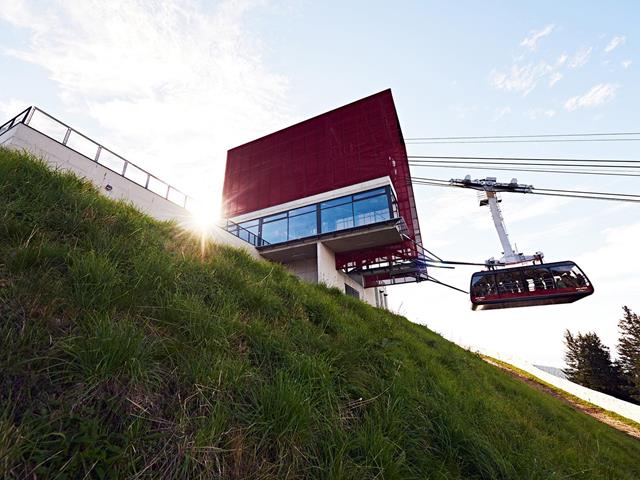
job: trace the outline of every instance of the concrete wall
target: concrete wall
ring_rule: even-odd
[[[326,284],[328,286],[337,288],[344,292],[346,284],[358,291],[360,299],[371,305],[386,309],[386,300],[382,303],[376,301],[375,288],[369,288],[365,289],[362,284],[347,275],[335,267],[335,256],[334,252],[321,242],[317,242],[317,282]]]
[[[297,276],[303,280],[307,282],[313,283],[317,283],[318,279],[318,272],[316,258],[311,258],[307,259],[304,259],[291,262],[286,264],[286,267],[290,270]]]
[[[130,201],[136,208],[161,221],[174,220],[186,228],[193,227],[193,218],[190,212],[184,208],[172,202],[75,151],[61,144],[24,124],[20,124],[0,136],[0,145],[9,148],[25,150],[41,158],[56,169],[69,171],[92,182],[105,196],[118,200]],[[243,241],[220,228],[214,227],[210,233],[214,241],[224,244],[243,249],[255,257],[259,258],[257,251],[253,246]],[[109,184],[110,190],[106,188]]]

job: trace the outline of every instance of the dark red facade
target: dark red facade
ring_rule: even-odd
[[[386,90],[320,115],[228,151],[223,194],[223,209],[225,217],[229,218],[373,179],[390,176],[396,192],[400,214],[406,222],[411,238],[420,243],[420,235],[405,146],[391,91]],[[338,268],[372,262],[373,258],[387,255],[407,249],[408,244],[338,255]]]

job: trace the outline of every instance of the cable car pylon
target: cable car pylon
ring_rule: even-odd
[[[498,261],[493,257],[486,261],[486,266],[493,267],[500,265],[511,265],[537,261],[542,262],[544,255],[541,251],[531,255],[525,255],[521,252],[518,252],[511,244],[500,206],[501,199],[498,192],[529,193],[533,191],[533,185],[519,184],[516,178],[513,178],[510,183],[499,183],[495,177],[488,177],[484,179],[474,180],[468,175],[463,179],[450,179],[450,185],[473,189],[480,191],[482,195],[480,198],[480,206],[488,206],[501,244],[503,249],[502,256]]]

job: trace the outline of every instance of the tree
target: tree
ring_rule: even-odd
[[[568,329],[564,335],[566,350],[565,357],[567,368],[563,370],[569,380],[594,390],[621,398],[626,397],[621,386],[624,381],[619,367],[612,362],[608,347],[604,345],[597,334],[593,332],[582,334],[572,335]]]
[[[618,362],[627,383],[627,392],[630,398],[636,402],[640,402],[640,316],[631,311],[627,306],[623,306],[624,315],[618,324],[620,332],[617,349],[619,356]]]

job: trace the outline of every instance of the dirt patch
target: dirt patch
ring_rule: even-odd
[[[593,417],[602,422],[635,438],[640,440],[640,429],[627,424],[609,415],[605,410],[598,407],[592,407],[579,403],[542,383],[521,374],[500,363],[493,361],[489,358],[482,356],[483,360],[492,365],[499,368],[508,373],[512,376],[528,384],[537,390],[542,391],[570,405],[575,409]]]

